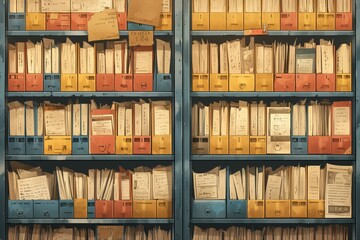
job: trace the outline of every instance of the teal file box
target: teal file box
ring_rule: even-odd
[[[131,31],[153,31],[154,29],[154,27],[150,25],[134,23],[135,22],[128,22],[128,30]]]
[[[31,200],[9,200],[8,203],[8,218],[11,219],[31,219],[34,217],[33,212],[33,201]]]
[[[47,92],[60,92],[60,74],[44,74],[44,91]]]
[[[57,200],[35,200],[34,203],[34,218],[37,219],[55,219],[59,218],[59,201]]]
[[[156,78],[155,85],[154,87],[155,91],[160,92],[171,92],[172,90],[172,78],[171,74],[156,74]]]
[[[305,136],[292,136],[291,139],[291,154],[296,155],[307,155],[308,153],[308,144],[307,137]]]
[[[192,203],[192,218],[200,219],[205,218],[226,218],[226,201],[224,200],[193,200]]]
[[[89,154],[89,140],[88,136],[73,136],[72,139],[72,154],[75,155],[85,155]]]
[[[247,200],[228,200],[227,203],[227,218],[238,219],[246,219],[247,217]]]
[[[59,218],[62,219],[73,219],[74,217],[74,204],[73,200],[59,200]]]
[[[95,201],[93,200],[88,200],[88,219],[94,219],[95,217]]]

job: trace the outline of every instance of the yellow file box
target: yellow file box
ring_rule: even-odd
[[[336,91],[339,92],[351,92],[352,90],[352,75],[350,74],[336,74]]]
[[[291,200],[291,218],[307,218],[307,200]]]
[[[88,204],[88,200],[86,199],[74,199],[74,218],[77,219],[85,219],[87,218],[87,214],[88,208],[87,209]]]
[[[155,200],[133,200],[133,218],[156,218],[157,214],[157,201]]]
[[[265,216],[265,205],[264,200],[248,200],[248,218],[264,218]]]
[[[262,27],[262,22],[261,12],[244,12],[244,30],[257,29],[263,28]]]
[[[172,154],[172,132],[171,128],[172,124],[172,106],[170,101],[157,101],[151,103],[152,115],[152,154]],[[155,121],[156,117],[155,116],[155,108],[157,107],[161,107],[168,110],[169,127],[169,131],[168,135],[156,135],[155,126],[156,122]]]
[[[266,200],[266,208],[265,206],[266,212],[266,218],[290,218],[290,200]]]
[[[61,91],[65,92],[68,91],[73,92],[77,91],[78,81],[78,75],[76,74],[61,74]]]
[[[132,136],[116,136],[116,154],[123,155],[129,155],[133,154],[132,147],[133,146],[132,139],[133,139]]]
[[[193,12],[192,15],[192,29],[193,31],[202,30],[209,30],[209,13],[207,12],[197,13]]]
[[[226,20],[227,26],[226,30],[237,31],[242,30],[244,29],[243,20],[243,13],[227,13],[227,18]]]
[[[88,92],[92,92],[96,91],[96,87],[95,74],[78,74],[78,91]]]
[[[228,91],[229,87],[228,75],[226,74],[210,74],[210,91],[214,92],[219,91],[221,92]]]
[[[274,74],[270,73],[266,73],[262,74],[263,73],[257,73],[256,76],[256,91],[263,92],[272,92],[273,90]]]
[[[266,136],[250,136],[250,154],[253,155],[265,155],[266,153]]]
[[[72,153],[72,145],[71,136],[45,136],[44,139],[44,154],[49,155],[54,155],[65,154],[67,155]]]
[[[243,154],[247,155],[250,154],[250,149],[249,136],[229,136],[229,154],[231,154],[238,155]]]
[[[317,13],[317,30],[335,30],[335,13]]]
[[[253,74],[230,74],[229,77],[229,91],[234,92],[239,92],[243,91],[246,92],[250,92],[255,91],[255,75]]]
[[[308,218],[325,218],[325,201],[323,200],[308,200]]]
[[[316,30],[316,14],[314,13],[298,13],[298,26],[299,30],[308,30],[312,31]]]
[[[155,30],[166,31],[171,31],[172,29],[172,13],[161,13],[160,18],[160,24],[159,26],[155,28]]]
[[[46,29],[46,14],[44,13],[26,13],[26,30],[29,31],[45,31]]]
[[[192,91],[196,92],[200,92],[203,91],[208,92],[209,90],[209,74],[193,74],[192,77]]]
[[[227,25],[226,21],[227,19],[226,12],[211,12],[210,15],[210,30],[226,30]]]
[[[228,136],[211,136],[210,139],[210,154],[217,154],[221,155],[228,154]]]
[[[263,12],[262,15],[262,25],[267,25],[267,30],[280,30],[280,12]]]
[[[157,218],[168,219],[172,218],[172,201],[164,200],[157,200],[157,207],[156,205],[157,213]]]

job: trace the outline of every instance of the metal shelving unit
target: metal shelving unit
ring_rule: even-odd
[[[12,224],[59,224],[63,225],[78,224],[89,224],[93,225],[100,224],[163,224],[161,225],[168,224],[173,224],[175,220],[171,219],[9,219],[8,218],[7,223]]]
[[[133,98],[139,96],[146,98],[170,98],[174,97],[174,92],[6,92],[6,97],[9,98],[29,97],[34,98],[34,97],[38,98],[45,97],[66,98],[64,97],[89,98]]]
[[[42,36],[40,37],[47,36],[47,37],[54,36],[52,37],[58,36],[56,37],[63,36],[87,36],[89,32],[85,31],[7,31],[6,34],[8,36]],[[154,36],[174,36],[174,32],[172,31],[154,31]],[[119,31],[120,36],[127,36],[129,35],[129,31]]]

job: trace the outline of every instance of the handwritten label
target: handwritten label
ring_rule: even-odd
[[[88,23],[88,40],[89,42],[93,41],[108,40],[119,39],[119,30],[117,18],[117,14],[115,9],[109,9],[98,13],[94,13],[94,14],[91,18]]]
[[[132,46],[152,46],[154,43],[154,32],[152,31],[129,31],[129,45]]]

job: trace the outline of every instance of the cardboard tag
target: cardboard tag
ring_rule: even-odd
[[[163,1],[161,0],[131,0],[129,3],[127,20],[131,22],[135,22],[137,23],[151,25],[156,27],[160,25],[160,16],[161,14]]]
[[[152,31],[129,31],[129,44],[131,47],[136,46],[152,46],[154,43],[154,32]]]
[[[117,13],[115,9],[107,9],[101,12],[95,13],[94,13],[88,22],[88,40],[89,42],[102,40],[110,40],[119,39],[119,30],[117,18]]]

